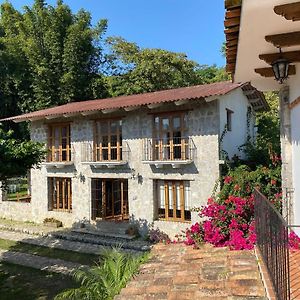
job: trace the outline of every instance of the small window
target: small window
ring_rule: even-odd
[[[232,110],[228,109],[226,109],[227,119],[227,124],[226,122],[227,126],[227,131],[232,131],[232,115],[234,112]]]
[[[158,218],[161,220],[177,221],[182,222],[191,220],[190,203],[190,193],[189,182],[185,181],[177,181],[161,180],[156,181],[156,189],[158,212]]]
[[[49,200],[49,210],[68,212],[72,212],[72,195],[71,178],[66,178],[50,177],[52,178],[48,178]]]

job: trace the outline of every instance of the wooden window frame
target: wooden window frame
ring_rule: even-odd
[[[70,123],[62,123],[58,124],[53,124],[49,125],[48,132],[48,150],[49,148],[48,162],[70,162],[72,158],[71,149],[71,128]],[[58,128],[59,132],[59,135],[58,148],[55,147],[56,141],[55,137],[55,133]],[[66,141],[66,146],[64,149],[62,143],[63,139],[67,140]],[[66,130],[66,134],[64,137],[62,133],[63,129],[63,128],[67,128]],[[58,160],[57,157],[57,153],[58,155]],[[65,158],[64,160],[64,156],[65,154]]]
[[[232,114],[235,112],[227,108],[226,109],[226,119],[227,131],[232,131]]]
[[[165,150],[169,151],[169,160],[173,161],[174,160],[184,160],[188,159],[190,155],[185,152],[189,152],[189,141],[186,135],[187,130],[185,118],[187,117],[186,111],[179,111],[181,112],[163,113],[154,115],[153,122],[153,138],[158,140],[158,142],[154,141],[153,146],[153,157],[158,157],[157,161],[158,160],[166,160],[164,157],[164,152]],[[175,130],[174,129],[173,122],[174,118],[180,117],[180,130],[176,130],[181,132],[180,143],[174,143],[174,138],[175,140],[174,134]],[[163,131],[163,127],[162,120],[167,118],[169,121],[169,129]],[[166,134],[169,133],[170,135],[169,139],[169,143],[164,143],[163,138],[164,140],[164,134]],[[180,149],[180,158],[176,158],[175,151],[176,147]],[[159,118],[158,130],[157,130],[155,122],[155,118]]]
[[[123,157],[122,129],[122,119],[118,118],[110,119],[95,120],[94,127],[93,151],[93,157],[94,161],[122,161]],[[101,132],[98,132],[99,124],[101,129],[101,123],[104,124],[105,122],[108,129],[107,136],[108,138],[107,147],[102,145],[102,138],[103,136]],[[117,132],[114,134],[111,130],[111,123],[116,121],[118,125],[117,128]],[[117,136],[117,142],[116,146],[113,146],[111,140],[113,135]],[[117,151],[116,155],[116,159],[112,159],[112,149]],[[107,159],[104,159],[104,151],[107,151]]]
[[[49,204],[49,210],[53,211],[68,212],[72,212],[72,182],[71,178],[65,177],[50,177],[48,178]]]
[[[159,220],[179,222],[191,222],[191,210],[185,210],[185,201],[188,199],[185,199],[185,185],[188,181],[172,180],[157,180],[155,184],[155,189],[156,201],[158,205],[158,218]],[[160,209],[159,205],[160,195],[159,196],[160,191],[159,186],[160,188],[159,182],[163,182],[164,186],[164,213],[160,213]],[[180,197],[180,217],[177,217],[177,202],[176,200],[178,196]],[[170,188],[170,184],[171,182],[171,187],[173,203],[172,204],[172,209],[170,209],[170,200],[169,196]],[[175,185],[179,183],[179,195]],[[170,212],[172,212],[172,216],[170,216]],[[190,217],[186,217],[187,214]]]

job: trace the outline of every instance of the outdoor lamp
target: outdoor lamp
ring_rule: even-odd
[[[288,78],[289,65],[289,61],[283,57],[278,59],[271,64],[274,74],[276,80],[281,84]],[[281,50],[280,48],[280,52],[281,54]]]

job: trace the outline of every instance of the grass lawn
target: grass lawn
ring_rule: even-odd
[[[63,290],[77,286],[70,276],[51,273],[17,265],[2,262],[0,265],[0,300],[49,300],[54,298],[57,294]]]
[[[53,258],[57,258],[65,260],[82,264],[90,265],[94,265],[95,263],[99,261],[100,256],[95,254],[90,254],[80,253],[73,251],[63,250],[59,249],[55,249],[42,246],[38,246],[4,239],[0,239],[0,249],[8,250],[38,255]],[[1,294],[0,295],[0,299],[2,299]]]

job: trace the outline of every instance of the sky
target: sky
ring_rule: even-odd
[[[222,44],[225,40],[223,23],[224,19],[224,0],[213,0],[209,1],[197,0],[64,0],[72,9],[76,13],[81,7],[92,13],[93,23],[103,18],[108,19],[108,27],[107,36],[121,36],[131,42],[136,42],[140,47],[155,48],[159,48],[171,51],[186,53],[189,59],[196,61],[200,64],[224,66],[226,62],[220,51]],[[21,9],[25,5],[31,5],[34,0],[9,0],[17,9]],[[49,4],[54,5],[57,0],[45,0]]]

